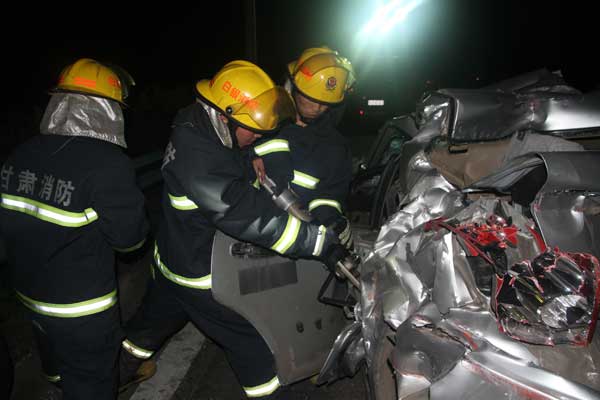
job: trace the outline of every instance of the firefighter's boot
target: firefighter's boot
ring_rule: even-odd
[[[122,392],[134,385],[144,381],[152,377],[156,371],[156,362],[150,358],[146,360],[137,358],[126,351],[121,351],[119,359],[119,392]]]

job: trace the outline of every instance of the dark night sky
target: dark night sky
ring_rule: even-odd
[[[217,2],[197,2],[198,6],[176,2],[159,2],[157,6],[142,6],[121,8],[113,3],[64,3],[40,6],[24,2],[4,17],[16,22],[12,25],[4,24],[1,29],[4,44],[3,57],[5,86],[4,101],[8,106],[17,107],[46,102],[45,90],[51,86],[64,65],[82,56],[109,60],[126,68],[138,81],[138,90],[145,85],[193,85],[196,79],[208,77],[227,61],[245,57],[243,0],[225,0]],[[590,20],[591,10],[580,10],[571,2],[520,0],[430,0],[411,15],[404,25],[394,30],[389,38],[368,44],[362,54],[354,60],[364,87],[378,80],[377,69],[394,59],[391,79],[408,84],[432,80],[438,85],[449,87],[481,85],[539,68],[562,69],[568,81],[586,90],[597,84],[593,74],[598,67],[591,54],[597,47],[588,37],[595,24]],[[374,1],[362,0],[256,0],[258,52],[258,63],[276,80],[280,80],[286,64],[305,47],[328,44],[351,58],[354,54],[356,33],[372,12]]]

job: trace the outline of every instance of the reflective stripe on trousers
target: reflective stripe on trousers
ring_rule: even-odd
[[[18,298],[26,307],[39,314],[56,317],[67,318],[74,318],[98,313],[106,310],[117,303],[117,291],[115,290],[106,295],[101,297],[81,302],[68,304],[55,304],[38,301],[30,298],[17,291],[16,293]]]
[[[52,376],[44,374],[44,376],[49,382],[56,383],[60,381],[61,380],[61,376],[59,375],[54,375]]]
[[[146,242],[146,238],[143,239],[143,240],[136,244],[130,247],[126,248],[113,248],[114,250],[119,252],[121,253],[125,253],[132,252],[141,248],[145,243]]]
[[[171,206],[176,209],[184,211],[197,209],[198,207],[193,201],[189,199],[185,196],[175,196],[169,193],[168,196],[169,197]]]
[[[141,359],[146,359],[150,358],[153,354],[155,352],[137,346],[128,340],[127,339],[122,342],[122,347],[129,353],[135,357]]]
[[[169,270],[165,264],[161,261],[160,256],[158,249],[157,244],[155,244],[154,255],[154,260],[156,265],[163,275],[168,279],[177,284],[188,287],[196,289],[201,289],[206,290],[212,288],[211,274],[198,278],[189,278],[178,275]]]
[[[6,209],[20,212],[51,223],[65,227],[81,227],[89,224],[98,219],[98,215],[92,208],[88,208],[81,212],[73,212],[67,211],[33,200],[23,197],[10,195],[1,193],[1,206]]]
[[[279,380],[277,376],[276,376],[268,382],[264,384],[252,387],[243,387],[244,390],[247,396],[252,398],[257,397],[261,397],[266,396],[271,394],[281,386]]]

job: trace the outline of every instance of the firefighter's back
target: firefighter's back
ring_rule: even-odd
[[[54,135],[37,135],[17,148],[3,165],[1,186],[2,198],[2,231],[7,243],[9,264],[11,268],[14,286],[21,299],[64,304],[76,303],[108,295],[116,288],[112,247],[103,232],[103,226],[111,221],[100,220],[109,217],[108,205],[102,199],[113,197],[113,203],[118,204],[119,192],[107,189],[118,180],[115,174],[129,175],[133,173],[129,160],[115,145],[92,138]]]

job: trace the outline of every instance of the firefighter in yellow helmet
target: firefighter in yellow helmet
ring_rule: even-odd
[[[285,127],[276,138],[267,138],[254,147],[255,157],[253,161],[254,168],[259,180],[263,180],[266,174],[280,190],[289,188],[298,195],[300,202],[307,208],[318,223],[331,227],[339,234],[339,238],[349,249],[354,247],[349,222],[344,216],[344,210],[352,176],[352,161],[350,149],[345,137],[339,133],[336,127],[342,116],[345,98],[355,81],[355,73],[350,61],[328,47],[307,48],[298,59],[287,64],[288,77],[284,85],[293,98],[296,106],[296,124]]]
[[[251,186],[250,169],[241,150],[251,145],[257,138],[274,132],[287,120],[294,118],[294,107],[288,92],[276,85],[262,69],[247,61],[237,60],[227,64],[210,79],[201,80],[195,86],[197,97],[195,102],[179,111],[174,121],[172,133],[165,152],[162,170],[164,181],[163,216],[154,251],[154,276],[140,308],[126,326],[127,339],[122,343],[125,350],[121,364],[123,382],[136,380],[134,371],[142,360],[151,358],[167,338],[183,327],[190,320],[208,336],[224,348],[230,363],[248,397],[266,397],[275,392],[279,386],[272,354],[262,338],[251,324],[235,312],[215,301],[211,291],[211,250],[216,229],[244,241],[252,242],[291,257],[319,257],[331,268],[346,254],[333,232],[317,225],[307,224],[283,212],[268,197]]]
[[[115,252],[129,253],[143,246],[148,230],[143,195],[136,185],[133,164],[121,149],[126,147],[123,114],[121,108],[126,96],[126,86],[133,81],[124,71],[85,57],[66,67],[62,72],[48,104],[40,125],[40,134],[17,147],[5,161],[0,174],[0,237],[4,238],[16,296],[25,307],[38,343],[44,372],[49,380],[61,386],[64,399],[115,399],[118,386],[116,368],[122,335],[117,299],[117,285],[114,261]]]
[[[341,105],[347,92],[351,89],[355,82],[355,72],[349,60],[341,56],[335,51],[327,47],[308,48],[303,51],[298,60],[290,62],[287,66],[288,78],[285,85],[294,98],[298,112],[297,116],[300,121],[306,124],[310,123],[322,116],[330,108]]]

